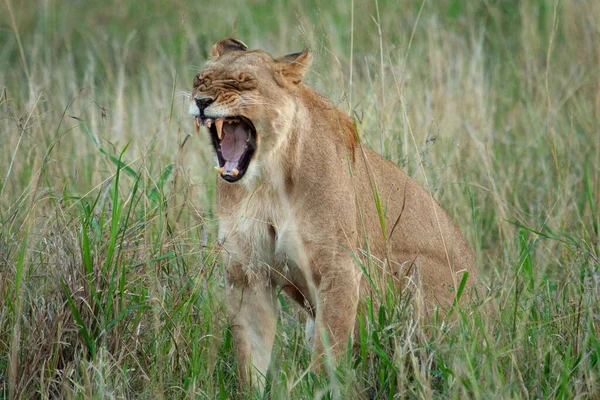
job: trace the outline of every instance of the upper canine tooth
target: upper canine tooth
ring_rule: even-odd
[[[215,119],[215,124],[219,140],[223,139],[222,138],[222,135],[223,119],[217,119],[216,121]]]
[[[206,124],[208,128],[210,128],[212,124],[212,120],[211,119],[207,119],[209,120],[206,120]]]
[[[196,133],[198,133],[200,128],[200,126],[198,122],[197,118],[194,118],[194,124]]]

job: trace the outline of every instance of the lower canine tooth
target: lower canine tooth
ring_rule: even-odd
[[[231,175],[235,177],[238,175],[239,175],[239,170],[237,168],[233,168],[231,172]]]
[[[215,170],[221,175],[222,175],[225,169],[224,167],[215,167]]]
[[[215,124],[217,132],[217,135],[220,141],[222,139],[222,135],[223,119],[217,119],[216,121],[215,119]]]

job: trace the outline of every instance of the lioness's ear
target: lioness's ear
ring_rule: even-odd
[[[281,77],[294,84],[298,84],[310,66],[312,60],[312,56],[308,48],[305,48],[302,52],[290,54],[276,59],[276,68]]]
[[[248,48],[246,44],[239,40],[232,38],[228,38],[219,41],[212,46],[211,51],[211,55],[213,59],[217,58],[228,52],[233,51],[246,51]]]

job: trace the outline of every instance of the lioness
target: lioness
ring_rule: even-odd
[[[307,50],[275,59],[263,50],[249,50],[243,42],[229,38],[212,45],[211,59],[194,79],[189,109],[197,127],[206,126],[216,156],[219,239],[227,272],[226,299],[241,380],[261,383],[269,365],[276,325],[276,291],[278,287],[305,308],[315,329],[313,355],[317,366],[328,342],[333,356],[343,351],[355,325],[360,298],[370,290],[374,280],[365,274],[359,264],[373,268],[368,274],[385,276],[377,282],[395,280],[401,289],[408,280],[419,282],[426,307],[436,305],[446,308],[453,302],[464,271],[469,271],[469,282],[476,279],[473,254],[459,230],[429,193],[391,162],[360,144],[353,121],[335,105],[302,82],[312,57]]]

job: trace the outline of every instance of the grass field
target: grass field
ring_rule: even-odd
[[[277,398],[600,398],[600,2],[596,0],[288,1],[265,0],[209,2],[111,0],[107,1],[3,0],[0,6],[0,398],[228,398],[257,396],[237,387],[231,338],[223,310],[223,273],[215,243],[214,197],[216,180],[208,138],[195,136],[185,97],[213,42],[230,35],[280,56],[310,46],[316,58],[306,80],[354,116],[364,142],[403,167],[443,204],[477,252],[478,267],[486,288],[479,304],[462,310],[454,323],[440,327],[423,326],[403,301],[383,309],[362,332],[360,351],[319,377],[309,371],[310,353],[303,340],[304,316],[283,296],[268,393]]]

